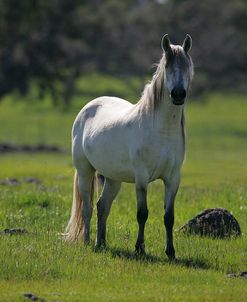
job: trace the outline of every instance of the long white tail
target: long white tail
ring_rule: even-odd
[[[79,241],[83,238],[84,230],[84,223],[82,213],[83,200],[82,200],[79,192],[78,183],[78,175],[75,171],[74,180],[73,200],[70,219],[67,226],[64,235],[63,233],[64,239],[65,241],[70,242],[75,242]],[[95,181],[92,181],[91,194],[91,202],[93,202],[94,182]]]

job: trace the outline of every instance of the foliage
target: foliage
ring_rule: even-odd
[[[181,43],[187,31],[194,39],[192,54],[195,62],[196,76],[192,91],[196,94],[206,90],[233,89],[246,92],[246,83],[245,79],[246,69],[245,59],[247,54],[245,29],[247,17],[247,5],[245,0],[222,0],[218,1],[208,0],[199,3],[195,0],[180,1],[176,0],[161,1],[149,0],[139,0],[117,1],[109,0],[73,1],[39,0],[35,1],[1,0],[0,5],[1,38],[0,53],[0,97],[10,93],[15,90],[26,95],[34,81],[39,88],[40,99],[47,93],[51,94],[54,104],[62,103],[67,108],[73,96],[77,93],[76,82],[80,75],[95,71],[128,77],[131,75],[143,75],[148,73],[153,63],[159,60],[161,53],[159,42],[163,34],[169,32],[173,43]]]

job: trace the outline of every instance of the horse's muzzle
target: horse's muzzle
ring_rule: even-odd
[[[174,105],[183,105],[185,101],[186,95],[186,90],[182,88],[174,88],[173,90],[172,88],[171,94],[171,98]]]

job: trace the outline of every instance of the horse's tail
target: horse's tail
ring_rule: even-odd
[[[78,175],[76,170],[74,177],[74,181],[73,200],[70,219],[67,226],[64,235],[63,233],[64,239],[65,241],[70,242],[76,242],[82,239],[83,238],[84,230],[84,223],[83,219],[82,212],[83,201],[80,195],[78,185]],[[93,177],[91,189],[91,194],[90,199],[92,203],[93,201],[94,185],[94,179]]]

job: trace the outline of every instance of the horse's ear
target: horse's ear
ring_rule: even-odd
[[[192,39],[190,35],[188,34],[187,34],[183,42],[183,45],[182,46],[185,52],[188,53],[189,49],[190,50],[192,46]]]
[[[170,48],[171,50],[170,41],[168,35],[169,34],[165,34],[162,38],[161,42],[161,46],[164,52],[167,52],[165,53],[169,52]]]

